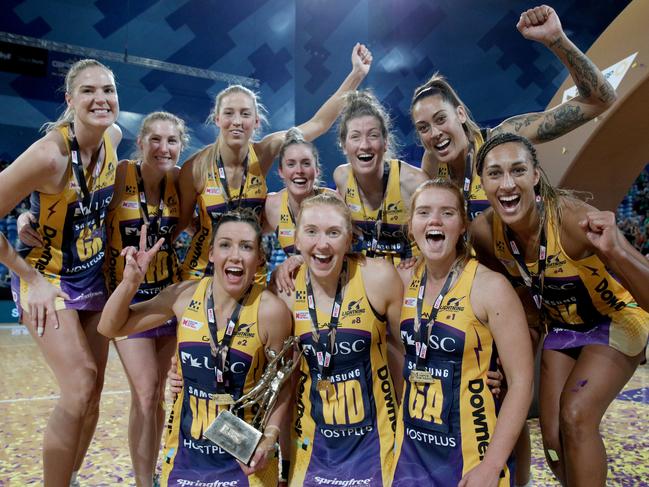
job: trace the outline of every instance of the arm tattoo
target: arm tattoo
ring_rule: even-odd
[[[493,129],[490,134],[490,137],[501,133],[508,132],[519,133],[536,121],[544,117],[544,113],[532,113],[528,114],[520,115],[509,118],[501,124]]]
[[[581,96],[587,99],[596,94],[601,102],[606,103],[612,101],[614,97],[614,91],[606,79],[600,86],[599,81],[602,77],[600,71],[586,55],[571,45],[564,45],[559,38],[550,45],[550,49],[555,48],[559,52],[563,53],[566,59],[566,64]]]
[[[582,125],[596,115],[589,115],[590,111],[585,105],[593,106],[601,103],[607,105],[614,101],[616,96],[614,89],[590,59],[571,43],[563,43],[560,37],[550,44],[549,48],[562,59],[577,87],[581,100],[569,101],[549,111],[515,116],[506,120],[492,130],[491,135],[507,132],[518,133],[527,137],[534,143],[539,143],[549,141],[561,136]]]
[[[555,48],[565,56],[568,68],[572,75],[579,92],[581,96],[588,98],[591,96],[592,88],[597,88],[597,69],[584,54],[574,48],[570,45],[567,46],[561,43],[561,38],[559,38],[551,44],[549,48]]]
[[[616,95],[615,91],[611,85],[606,81],[600,88],[599,98],[601,102],[606,103],[610,103],[615,99]]]
[[[579,105],[567,104],[559,107],[550,113],[546,113],[543,121],[539,126],[537,130],[537,141],[542,142],[549,141],[561,136],[573,130],[588,121],[589,119],[585,117]]]

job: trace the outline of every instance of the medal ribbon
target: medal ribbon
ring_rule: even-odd
[[[511,230],[505,224],[505,238],[511,252],[514,257],[521,276],[533,299],[538,310],[542,311],[544,275],[547,261],[547,241],[544,227],[540,229],[539,241],[538,272],[533,275],[527,267],[523,256],[515,243]]]
[[[166,184],[166,174],[160,183],[160,199],[157,213],[152,216],[149,216],[148,211],[148,206],[143,179],[141,173],[141,165],[139,160],[136,165],[137,175],[137,183],[139,196],[140,212],[143,220],[148,226],[148,240],[154,245],[158,238],[160,226],[160,222],[163,213]]]
[[[97,208],[94,212],[91,209],[94,196],[94,192],[91,194],[88,188],[84,172],[83,164],[81,156],[79,144],[74,131],[74,124],[70,122],[70,129],[73,138],[70,146],[70,150],[73,172],[77,185],[78,204],[82,215],[86,216],[86,228],[88,225],[88,218],[92,215],[91,221],[98,229],[101,218],[100,215],[101,209]],[[97,160],[93,173],[93,179],[99,176],[103,164],[99,164]]]
[[[224,197],[226,205],[227,211],[235,209],[231,196],[224,165],[219,153],[218,150],[215,159],[219,179],[224,192]],[[243,164],[243,171],[239,193],[236,202],[236,208],[240,207],[241,202],[244,192],[244,187],[246,182],[248,167],[248,156],[247,154]]]
[[[471,142],[465,161],[465,167],[464,176],[463,191],[464,201],[468,204],[470,197],[471,191],[471,187],[473,176],[473,164],[474,146]]]
[[[374,229],[373,228],[372,237],[370,247],[365,254],[369,257],[373,257],[376,253],[381,233],[383,211],[385,206],[385,196],[387,188],[390,171],[390,162],[384,163],[384,167],[382,181],[382,200],[378,211]],[[365,208],[362,197],[359,197],[362,208],[364,217],[367,222],[368,219]]]
[[[423,305],[425,294],[427,278],[427,270],[424,270],[422,280],[419,287],[416,304],[417,308],[415,323],[415,341],[417,361],[416,366],[417,370],[423,370],[427,352],[428,344],[433,326],[444,298],[450,287],[455,275],[454,269],[449,272],[439,294],[433,303],[430,310],[428,320],[423,320]],[[424,337],[424,329],[426,330]]]
[[[238,322],[242,306],[252,289],[252,285],[248,288],[244,294],[237,302],[236,306],[227,322],[224,335],[220,342],[218,339],[218,332],[214,309],[214,304],[212,283],[210,280],[209,287],[209,293],[207,299],[207,304],[206,311],[211,340],[212,351],[216,359],[216,365],[215,369],[217,393],[221,394],[226,392],[225,388],[227,384],[225,380],[225,369],[233,336],[235,335],[239,324]]]
[[[330,319],[328,325],[328,330],[327,334],[320,334],[318,330],[319,329],[315,299],[308,271],[307,270],[306,288],[308,308],[312,326],[312,337],[317,359],[318,369],[322,378],[329,377],[332,364],[333,348],[335,341],[337,327],[339,320],[343,295],[343,283],[346,279],[347,262],[343,261],[342,269],[338,281]]]

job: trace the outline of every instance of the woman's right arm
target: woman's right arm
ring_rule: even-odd
[[[60,149],[52,135],[48,134],[45,138],[40,139],[31,146],[3,171],[0,174],[0,187],[12,189],[3,192],[3,196],[0,200],[0,218],[3,218],[26,197],[34,191],[50,192],[54,193],[60,191],[61,178],[65,175],[67,165],[67,158],[61,158]]]
[[[122,250],[122,254],[125,258],[125,265],[122,280],[108,300],[103,310],[98,327],[100,333],[109,338],[124,336],[145,331],[160,325],[176,314],[174,307],[182,293],[191,283],[183,282],[169,286],[152,299],[134,305],[130,304],[145,276],[149,265],[162,244],[164,240],[160,239],[150,250],[146,250],[146,243],[147,233],[144,225],[140,237],[140,248],[128,247]]]
[[[67,159],[61,157],[61,150],[53,135],[48,135],[31,146],[0,174],[0,187],[12,189],[4,192],[0,201],[0,218],[3,218],[27,196],[33,191],[49,190],[58,186],[67,166]],[[15,251],[9,242],[3,238],[0,244],[0,261],[28,283],[32,289],[26,308],[30,318],[34,323],[39,336],[43,335],[46,322],[53,320],[55,328],[59,328],[55,310],[55,300],[58,296],[68,300],[68,295],[49,283],[42,275],[24,261]]]
[[[71,299],[68,295],[60,289],[52,285],[35,269],[29,265],[19,256],[15,250],[6,239],[4,235],[0,232],[0,261],[13,272],[20,276],[20,278],[28,283],[30,287],[30,295],[28,303],[28,310],[29,316],[35,325],[38,336],[43,336],[45,325],[48,321],[52,321],[55,328],[59,327],[58,320],[55,309],[55,304],[56,298]]]

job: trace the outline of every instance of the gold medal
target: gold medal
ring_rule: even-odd
[[[414,383],[434,383],[435,380],[430,372],[425,370],[411,370],[409,380]]]
[[[215,394],[213,395],[213,399],[216,405],[230,405],[234,404],[234,400],[232,395],[230,394],[225,393],[221,394]]]
[[[323,391],[327,393],[331,392],[334,390],[334,386],[330,380],[326,379],[319,379],[316,385],[316,389],[319,391]]]

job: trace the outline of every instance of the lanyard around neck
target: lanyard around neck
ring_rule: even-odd
[[[425,268],[419,288],[417,297],[416,314],[414,327],[415,335],[415,341],[417,361],[416,366],[418,370],[423,370],[427,352],[431,331],[442,303],[451,285],[455,275],[454,267],[448,274],[440,292],[431,307],[427,320],[423,320],[423,305],[425,294],[427,279],[427,271]]]
[[[161,179],[159,195],[160,198],[157,212],[153,215],[149,215],[148,210],[148,205],[143,178],[141,172],[141,165],[139,161],[136,164],[138,193],[139,193],[140,212],[144,223],[148,225],[147,235],[151,238],[147,239],[154,244],[157,240],[159,234],[160,222],[163,213],[166,184],[166,175]]]
[[[384,163],[384,166],[382,180],[382,196],[380,206],[377,215],[375,224],[372,233],[372,237],[370,247],[365,254],[369,257],[373,257],[376,253],[379,241],[381,235],[383,212],[385,205],[385,196],[387,189],[390,171],[390,163]],[[362,196],[359,193],[359,198],[365,221],[369,221],[364,205]],[[356,186],[360,189],[358,182]]]
[[[286,190],[287,194],[287,199],[286,201],[287,205],[287,209],[291,223],[295,229],[296,226],[296,219],[294,214],[291,208],[290,201],[290,197],[288,194],[288,190]],[[312,196],[315,196],[321,194],[322,192],[321,188],[317,187],[313,187],[313,194],[310,195],[305,198],[306,199]],[[298,204],[298,210],[301,205],[301,202],[299,206]]]
[[[547,262],[547,240],[544,226],[541,227],[539,237],[538,271],[536,274],[532,274],[526,265],[524,257],[516,245],[512,230],[506,225],[504,225],[504,234],[510,251],[515,259],[517,266],[525,284],[530,292],[538,310],[542,312],[544,280],[544,276]],[[543,215],[543,207],[541,204],[541,215]]]
[[[83,163],[81,155],[80,148],[75,132],[73,123],[70,123],[70,131],[72,135],[72,140],[70,146],[70,150],[73,173],[77,184],[77,194],[78,204],[82,215],[86,215],[86,225],[89,218],[98,228],[100,217],[99,218],[100,209],[98,208],[94,211],[91,209],[95,192],[90,192],[84,172]],[[93,180],[97,178],[101,172],[102,165],[97,160],[93,173]],[[99,149],[101,152],[101,144]]]
[[[237,302],[235,308],[229,318],[222,339],[218,340],[218,333],[215,315],[212,281],[208,283],[209,288],[206,311],[211,340],[212,351],[215,356],[216,362],[215,370],[217,393],[224,393],[228,383],[225,379],[225,371],[232,339],[238,328],[240,315],[243,304],[248,297],[252,288],[252,284]]]
[[[463,186],[462,190],[463,190],[464,201],[468,204],[471,194],[471,187],[473,176],[473,163],[474,149],[474,145],[471,141],[465,160],[464,179]]]
[[[240,207],[246,181],[248,168],[248,154],[243,163],[243,172],[239,192],[236,201],[236,205],[233,203],[223,161],[218,150],[215,159],[219,179],[224,192],[224,197],[227,210],[229,211]]]
[[[347,261],[345,260],[343,264],[337,285],[330,319],[328,325],[328,332],[320,334],[317,313],[316,304],[309,274],[307,269],[306,283],[307,303],[312,326],[312,331],[313,345],[316,351],[316,355],[318,368],[322,378],[329,377],[332,365],[331,360],[336,337],[336,332],[340,315],[343,296],[343,283],[345,282],[347,273]]]

